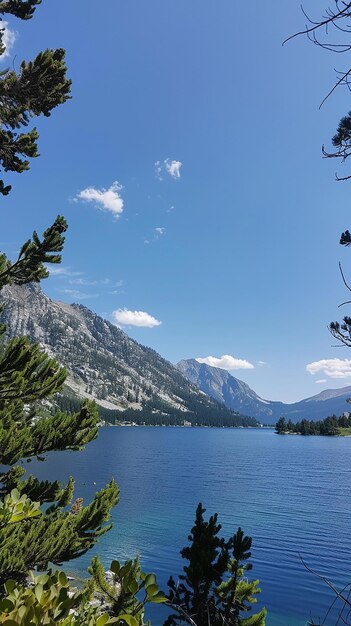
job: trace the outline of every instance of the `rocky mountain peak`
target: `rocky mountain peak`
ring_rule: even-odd
[[[6,287],[0,293],[0,301],[4,306],[2,321],[6,324],[6,337],[24,335],[39,343],[44,350],[68,369],[67,386],[80,397],[94,399],[102,406],[109,409],[123,410],[127,409],[140,410],[148,406],[151,412],[190,414],[212,413],[239,425],[246,423],[255,424],[255,420],[250,420],[230,411],[207,396],[185,378],[177,368],[151,349],[139,344],[110,322],[80,304],[69,304],[49,299],[37,284]]]
[[[205,393],[222,402],[229,408],[254,417],[263,423],[274,424],[282,416],[298,421],[304,418],[309,419],[321,419],[333,414],[340,415],[344,412],[350,410],[350,405],[346,403],[351,394],[351,386],[340,389],[326,390],[310,398],[290,404],[277,401],[266,400],[262,398],[244,382],[231,375],[228,371],[201,363],[193,359],[181,360],[177,365],[179,369],[188,380],[195,384]]]

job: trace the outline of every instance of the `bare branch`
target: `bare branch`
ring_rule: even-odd
[[[308,571],[324,582],[333,592],[337,597],[337,598],[342,600],[343,603],[351,608],[351,602],[348,597],[343,595],[343,591],[348,587],[350,583],[344,587],[340,593],[337,589],[327,578],[317,572],[307,565],[300,553],[299,552],[299,557],[302,563],[306,569]]]
[[[282,45],[295,38],[302,35],[308,35],[312,33],[325,27],[327,29],[328,25],[332,24],[337,27],[336,22],[338,20],[346,17],[350,17],[351,13],[351,3],[347,3],[345,8],[335,13],[331,9],[327,9],[327,16],[322,21],[316,22],[311,19],[306,13],[302,5],[301,4],[301,9],[303,13],[308,21],[312,25],[309,29],[306,25],[305,29],[294,34],[290,36],[284,40]]]
[[[342,269],[341,263],[339,260],[339,268],[344,284],[349,291],[351,291],[351,287],[348,284],[346,280]]]
[[[322,109],[321,108],[325,102],[332,94],[337,88],[337,87],[345,81],[351,73],[351,68],[346,72],[345,72],[323,99],[319,106],[319,109]]]

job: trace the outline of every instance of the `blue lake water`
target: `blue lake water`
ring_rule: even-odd
[[[351,581],[351,542],[350,519],[351,469],[351,438],[338,438],[279,436],[269,429],[228,429],[140,427],[120,428],[102,428],[98,439],[81,452],[51,453],[46,463],[32,462],[29,469],[37,476],[65,480],[72,474],[77,482],[76,494],[87,500],[114,475],[121,490],[121,501],[113,512],[114,527],[93,550],[77,561],[70,562],[65,569],[73,573],[81,573],[86,570],[92,555],[98,553],[107,567],[113,558],[124,559],[140,554],[144,570],[155,571],[163,588],[170,574],[177,576],[182,566],[179,551],[187,542],[197,503],[201,500],[209,513],[218,512],[224,535],[230,536],[239,525],[253,538],[252,559],[254,568],[250,575],[260,579],[262,591],[259,606],[264,603],[269,613],[267,626],[304,626],[310,616],[323,618],[333,597],[324,583],[304,569],[299,557],[300,553],[309,566],[341,586]],[[164,614],[152,612],[153,626],[162,625]],[[324,624],[335,624],[331,616]]]

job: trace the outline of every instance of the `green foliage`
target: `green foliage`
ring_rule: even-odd
[[[25,410],[16,401],[11,407],[8,402],[4,403],[3,412],[0,421],[0,464],[12,464],[24,457],[36,456],[54,450],[63,450],[67,449],[78,450],[97,437],[98,429],[97,424],[99,418],[95,403],[88,400],[77,414],[66,414],[62,412],[58,412],[48,418],[40,418],[29,421]],[[40,387],[40,380],[37,385]]]
[[[4,581],[10,577],[22,580],[25,576],[27,571],[34,568],[46,569],[49,562],[59,565],[64,561],[68,561],[82,555],[94,545],[99,537],[110,529],[109,521],[111,507],[117,504],[119,497],[119,491],[113,479],[108,485],[96,494],[92,502],[85,507],[81,506],[77,512],[73,507],[69,510],[65,510],[57,505],[49,508],[40,516],[14,524],[8,524],[0,528],[0,579]]]
[[[80,594],[75,594],[70,598],[67,578],[63,572],[57,572],[53,574],[50,572],[33,579],[34,587],[30,588],[22,586],[17,586],[15,581],[9,579],[5,584],[5,590],[6,594],[0,602],[0,623],[25,626],[44,624],[73,624],[75,620],[74,621],[69,618],[70,613],[81,599]]]
[[[351,111],[346,116],[342,117],[338,125],[336,132],[332,138],[332,144],[335,149],[333,152],[326,151],[323,145],[322,152],[323,150],[323,156],[327,158],[340,158],[343,162],[350,156],[351,152]],[[336,180],[347,180],[351,178],[350,174],[344,177],[340,177],[336,175]]]
[[[221,615],[224,624],[237,624],[243,626],[265,626],[266,609],[263,609],[255,614],[248,617],[241,616],[241,613],[246,613],[251,610],[251,605],[257,603],[256,595],[260,593],[259,580],[248,580],[246,573],[252,569],[252,565],[247,562],[251,555],[251,549],[252,541],[251,537],[246,536],[240,527],[237,532],[233,537],[232,542],[232,556],[228,563],[229,578],[221,583],[217,590],[217,594],[221,607]]]
[[[190,544],[181,551],[181,555],[188,563],[183,569],[184,573],[179,576],[178,583],[171,577],[169,581],[169,603],[177,612],[169,616],[165,622],[165,626],[176,626],[185,621],[194,626],[222,626],[227,624],[231,626],[247,626],[251,625],[264,626],[266,613],[265,609],[249,617],[241,615],[248,612],[256,601],[255,597],[260,591],[257,580],[249,581],[246,574],[252,567],[247,561],[251,556],[251,538],[244,535],[240,527],[235,535],[227,540],[219,536],[221,525],[217,523],[218,514],[212,515],[207,522],[203,516],[205,511],[201,503],[197,506],[195,523],[189,536]]]
[[[338,125],[337,130],[335,134],[332,138],[332,143],[334,147],[339,151],[340,156],[347,153],[350,148],[351,136],[351,112],[350,112],[341,119]]]
[[[0,475],[2,487],[0,490],[0,497],[16,488],[19,493],[25,493],[31,500],[39,500],[41,503],[57,501],[59,506],[64,507],[68,505],[72,501],[74,489],[74,479],[70,477],[66,486],[62,487],[59,481],[50,482],[46,480],[41,481],[30,475],[27,479],[22,480],[25,473],[24,467],[15,466]]]
[[[41,514],[40,507],[40,502],[32,502],[25,494],[21,495],[17,489],[13,489],[9,494],[7,494],[3,501],[0,501],[0,529],[7,524],[11,524],[39,516]]]
[[[281,417],[276,424],[275,428],[276,434],[289,434],[312,435],[333,436],[342,434],[343,429],[347,429],[351,427],[351,416],[349,417],[344,415],[339,418],[334,415],[328,417],[323,420],[316,421],[304,419],[294,424],[290,419],[287,422],[284,417]]]
[[[26,20],[31,19],[34,13],[37,6],[41,4],[41,0],[1,0],[0,5],[0,14],[11,14],[21,19]]]
[[[16,584],[12,579],[5,583],[5,593],[0,602],[0,624],[7,626],[66,626],[109,626],[118,622],[109,618],[107,613],[101,613],[95,608],[88,605],[85,592],[71,591],[65,574],[59,571],[53,572],[49,570],[48,574],[44,574],[35,577],[31,575],[32,583],[31,587]]]
[[[116,560],[112,561],[108,579],[99,558],[95,556],[88,571],[92,574],[94,589],[107,605],[109,614],[124,622],[129,626],[142,626],[144,622],[145,605],[148,603],[154,603],[158,604],[167,602],[166,596],[160,591],[154,574],[147,574],[141,571],[139,559],[129,560],[122,565]]]
[[[61,262],[61,255],[59,254],[63,249],[65,239],[64,234],[67,230],[68,226],[66,221],[62,216],[58,216],[52,225],[43,232],[42,240],[34,230],[32,238],[27,240],[21,248],[16,262],[12,264],[7,258],[5,254],[0,254],[0,289],[8,284],[22,284],[32,282],[37,282],[49,276],[49,272],[44,265],[46,263],[52,263],[56,264]]]
[[[26,403],[44,398],[60,389],[64,382],[67,374],[65,369],[59,366],[56,360],[48,357],[36,344],[31,344],[27,338],[20,337],[9,341],[0,353],[0,409],[4,410],[11,401]]]
[[[144,626],[144,607],[147,602],[165,602],[166,598],[159,592],[154,574],[142,574],[137,560],[127,562],[121,566],[116,560],[111,563],[112,580],[108,583],[106,574],[98,559],[94,559],[90,568],[94,578],[87,581],[83,591],[70,588],[66,575],[62,571],[50,572],[37,576],[30,574],[31,586],[18,584],[15,580],[8,580],[4,586],[4,592],[0,601],[0,624],[11,626],[110,626],[119,624],[121,626]],[[142,600],[137,599],[137,594],[142,590],[144,596]]]
[[[287,425],[286,421],[284,417],[280,417],[275,426],[276,433],[280,434],[283,433],[287,432]]]

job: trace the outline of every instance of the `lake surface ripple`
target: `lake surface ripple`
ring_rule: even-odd
[[[76,494],[87,500],[114,475],[121,489],[121,502],[113,512],[114,527],[93,550],[77,561],[70,562],[65,569],[79,573],[85,571],[93,554],[99,553],[106,567],[114,557],[120,560],[140,554],[144,570],[154,571],[164,587],[170,573],[177,577],[182,567],[179,551],[187,542],[187,536],[193,523],[196,505],[201,500],[209,513],[218,512],[224,535],[232,534],[239,525],[253,538],[252,560],[254,567],[251,575],[260,579],[262,591],[260,599],[269,612],[268,626],[304,626],[310,616],[323,618],[332,597],[326,586],[303,567],[299,555],[312,567],[341,587],[351,580],[350,496],[351,492],[351,438],[279,436],[269,429],[230,429],[133,427],[117,428],[101,428],[99,438],[82,452],[51,453],[46,463],[32,462],[30,469],[37,477],[65,480],[72,474],[77,480]],[[152,611],[153,626],[161,625],[165,615]],[[331,615],[326,625],[334,623]]]

